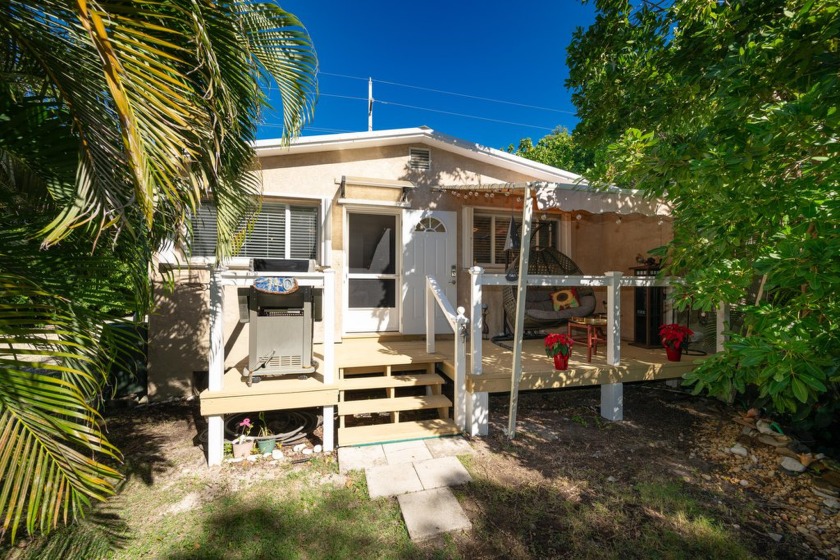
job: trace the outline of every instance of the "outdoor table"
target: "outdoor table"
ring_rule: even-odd
[[[588,352],[587,361],[591,362],[593,351],[597,355],[597,345],[600,343],[606,343],[606,334],[604,329],[607,324],[607,320],[603,318],[595,318],[573,317],[567,324],[567,334],[576,341],[583,342],[584,338],[574,338],[573,333],[574,330],[581,330],[585,331],[586,335],[585,341],[587,345]]]

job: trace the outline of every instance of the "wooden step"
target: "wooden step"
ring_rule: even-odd
[[[433,361],[418,363],[405,363],[389,364],[348,366],[339,368],[339,379],[350,378],[354,376],[375,374],[389,376],[402,372],[414,372],[415,374],[419,372],[434,373],[436,366],[440,361]]]
[[[338,382],[339,390],[348,391],[357,390],[415,386],[441,385],[446,381],[440,376],[433,373],[426,374],[383,376],[367,377],[344,379]]]
[[[380,443],[454,435],[460,432],[452,420],[434,419],[421,421],[342,428],[338,429],[338,446],[347,446]]]
[[[341,402],[338,406],[338,415],[345,416],[367,413],[375,413],[443,408],[451,407],[452,403],[445,395],[430,395],[428,396],[415,396],[391,398],[376,398]]]

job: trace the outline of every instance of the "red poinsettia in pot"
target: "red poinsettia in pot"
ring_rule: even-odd
[[[680,361],[683,347],[685,341],[694,334],[692,330],[685,326],[678,324],[673,323],[661,325],[659,332],[661,341],[665,349],[669,361]]]
[[[568,334],[562,334],[554,333],[546,336],[544,340],[545,344],[545,351],[548,357],[552,357],[554,361],[555,369],[560,370],[564,370],[568,368],[568,362],[574,341]]]

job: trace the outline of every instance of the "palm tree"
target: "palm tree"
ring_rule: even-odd
[[[113,494],[120,473],[114,467],[121,454],[104,438],[96,408],[109,367],[127,340],[102,327],[116,312],[146,313],[150,302],[149,267],[153,253],[166,241],[184,242],[190,216],[202,198],[213,197],[219,216],[218,258],[235,250],[237,225],[253,210],[260,183],[252,168],[257,119],[267,102],[262,86],[272,84],[281,92],[285,138],[295,136],[311,115],[316,95],[317,59],[308,34],[297,18],[273,4],[248,1],[173,0],[109,1],[5,1],[0,6],[0,322],[0,510],[3,536],[14,540],[21,526],[29,533],[45,533],[84,514],[86,507]]]

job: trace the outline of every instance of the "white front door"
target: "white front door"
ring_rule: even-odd
[[[348,211],[345,243],[347,263],[347,304],[344,316],[344,331],[348,333],[397,331],[399,327],[399,316],[397,304],[399,277],[398,248],[401,242],[399,227],[399,216],[394,214],[353,211]]]
[[[449,300],[455,308],[457,295],[456,284],[456,213],[449,211],[417,210],[406,210],[403,216],[403,274],[401,290],[401,326],[400,331],[404,334],[421,334],[425,332],[425,279],[427,275],[433,276],[444,289]],[[450,333],[451,330],[440,309],[436,307],[436,333]]]

